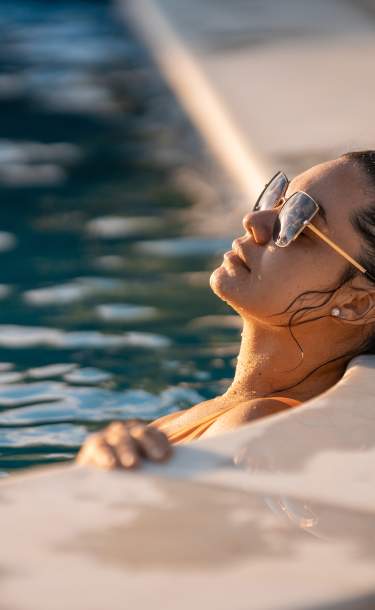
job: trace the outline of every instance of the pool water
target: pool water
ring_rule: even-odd
[[[238,317],[211,293],[208,283],[211,270],[217,265],[232,239],[202,236],[188,222],[195,203],[176,185],[176,170],[199,164],[200,145],[189,123],[158,76],[145,52],[106,2],[35,2],[20,0],[16,3],[3,1],[0,10],[0,185],[1,195],[0,254],[0,476],[28,466],[72,459],[88,432],[94,431],[112,420],[138,417],[150,420],[223,392],[232,374],[239,341]]]

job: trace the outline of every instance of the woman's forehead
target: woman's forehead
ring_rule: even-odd
[[[364,207],[367,201],[366,186],[366,180],[360,167],[355,164],[346,162],[340,159],[315,166],[295,177],[291,182],[288,189],[287,196],[298,190],[302,190],[310,194],[319,205],[324,208],[327,223],[326,228],[331,239],[338,241],[343,248],[355,254],[359,247],[359,236],[351,221],[353,211]],[[315,219],[318,222],[319,213]]]
[[[353,164],[339,158],[331,161],[314,166],[292,179],[288,187],[287,197],[299,190],[305,191],[322,203],[326,207],[331,207],[340,204],[341,208],[346,207],[356,207],[354,202],[358,200],[363,180],[360,169]]]

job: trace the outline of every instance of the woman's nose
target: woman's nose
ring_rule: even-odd
[[[245,230],[253,236],[255,242],[260,245],[263,245],[267,243],[271,240],[274,226],[277,215],[277,211],[274,209],[270,210],[265,210],[250,212],[243,217],[243,226]]]

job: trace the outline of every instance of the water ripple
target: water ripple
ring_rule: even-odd
[[[202,400],[202,396],[196,391],[185,388],[169,388],[158,395],[139,389],[134,389],[117,392],[103,388],[79,387],[72,387],[64,383],[32,384],[4,389],[0,389],[0,403],[4,408],[0,414],[0,426],[24,426],[60,422],[103,422],[115,419],[127,419],[133,417],[155,419],[159,414],[182,408],[186,408]]]
[[[85,368],[77,369],[67,373],[64,375],[64,379],[68,382],[74,384],[80,384],[84,385],[89,384],[97,385],[112,379],[112,374],[94,367],[87,367]]]
[[[0,105],[2,121],[0,144],[0,189],[3,203],[0,230],[0,295],[2,311],[0,331],[0,469],[7,470],[71,458],[86,435],[114,419],[141,418],[148,420],[196,404],[213,395],[230,375],[231,361],[238,346],[238,328],[224,306],[213,299],[208,287],[213,257],[227,249],[232,241],[199,236],[192,201],[200,194],[175,176],[201,164],[202,184],[206,181],[200,147],[185,116],[124,24],[119,28],[107,2],[70,1],[38,2],[19,0],[0,3]]]
[[[112,304],[103,304],[96,307],[96,311],[98,315],[102,320],[110,322],[127,321],[136,321],[154,319],[158,314],[158,309],[154,307],[145,306],[121,303],[114,303]]]
[[[180,237],[176,238],[157,240],[147,240],[139,241],[134,248],[142,253],[168,257],[180,256],[178,257],[209,255],[216,254],[228,250],[231,245],[231,240],[218,238],[196,237]]]
[[[170,338],[153,333],[139,332],[131,332],[119,334],[106,334],[99,331],[81,331],[67,332],[53,328],[41,327],[29,327],[18,325],[0,325],[0,347],[17,348],[31,348],[37,346],[46,346],[67,349],[88,348],[125,347],[127,346],[145,348],[162,348],[171,345]]]
[[[105,217],[95,218],[89,221],[86,226],[86,231],[89,235],[104,239],[116,239],[129,236],[136,234],[143,234],[155,231],[163,227],[163,223],[162,219],[149,217],[129,217],[107,216]]]
[[[82,443],[87,433],[85,427],[71,424],[55,424],[51,426],[42,425],[38,426],[25,426],[21,428],[0,428],[0,448],[17,448],[25,450],[31,447],[39,446],[44,447],[54,447],[57,445],[69,448],[75,448]]]
[[[24,300],[30,304],[38,306],[62,305],[74,302],[97,295],[114,293],[124,286],[123,282],[114,278],[108,278],[92,277],[90,278],[76,278],[71,282],[40,288],[25,291],[24,296]]]
[[[58,363],[39,367],[31,368],[26,371],[27,376],[33,379],[47,379],[53,377],[57,377],[62,376],[70,372],[75,369],[78,365],[74,363],[65,363],[58,364]]]

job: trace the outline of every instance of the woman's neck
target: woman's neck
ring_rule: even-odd
[[[334,348],[336,342],[316,340],[324,335],[324,321],[317,329],[317,323],[309,323],[299,328],[298,333],[294,327],[294,334],[304,349],[303,357],[288,328],[273,327],[265,326],[245,320],[243,328],[241,343],[234,379],[231,385],[222,397],[234,400],[246,400],[259,397],[274,395],[281,395],[304,401],[321,393],[336,383],[344,373],[348,358],[342,358],[329,364],[324,364],[342,354],[335,353]]]

